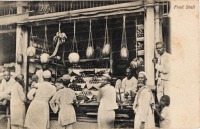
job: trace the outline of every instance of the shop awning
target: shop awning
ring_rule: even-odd
[[[28,14],[28,13],[24,14],[19,14],[4,16],[0,17],[0,25],[8,25],[18,23],[18,22],[26,20],[29,15]]]
[[[144,6],[143,1],[135,1],[137,2],[132,2],[120,4],[106,6],[90,8],[86,9],[82,9],[78,10],[68,11],[56,13],[52,13],[28,17],[26,20],[17,23],[21,24],[25,24],[29,23],[40,22],[40,23],[44,21],[45,22],[62,21],[66,21],[78,19],[84,19],[101,17],[114,15],[125,14],[135,13],[140,12],[144,12]]]

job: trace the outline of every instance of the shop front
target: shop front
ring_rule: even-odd
[[[81,128],[88,125],[86,124],[91,124],[93,128],[97,128],[97,116],[98,104],[96,98],[98,93],[98,89],[101,84],[101,76],[105,73],[110,73],[115,80],[122,79],[126,76],[126,70],[129,66],[133,69],[135,78],[139,71],[143,70],[147,73],[148,83],[153,90],[155,88],[154,69],[153,63],[151,63],[155,53],[154,49],[156,41],[160,41],[162,38],[160,31],[162,31],[162,24],[159,19],[160,15],[159,10],[159,5],[148,1],[144,3],[140,0],[135,2],[131,2],[104,6],[59,12],[49,13],[40,15],[30,16],[25,20],[17,24],[17,48],[21,45],[25,48],[28,48],[21,51],[21,55],[23,55],[23,61],[16,66],[16,72],[24,74],[26,78],[26,91],[28,92],[30,88],[32,80],[31,79],[32,75],[45,66],[52,72],[52,82],[55,83],[63,74],[70,73],[73,78],[72,85],[73,90],[76,92],[78,102],[74,105],[77,117],[77,129],[82,124]],[[132,100],[127,99],[127,101],[122,102],[116,112],[115,126],[120,128],[133,127],[134,115],[132,108]],[[51,118],[52,128],[56,128],[57,114],[51,113]],[[81,94],[86,89],[90,91],[90,95],[85,96]]]

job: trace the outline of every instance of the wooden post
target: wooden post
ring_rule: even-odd
[[[154,56],[155,38],[154,40],[155,36],[154,19],[154,6],[147,6],[146,9],[146,15],[144,19],[145,29],[145,42],[144,40],[145,48],[145,71],[147,75],[147,84],[153,86],[155,85],[154,68],[154,63],[153,65],[152,60],[154,57]],[[148,4],[150,4],[149,2]]]

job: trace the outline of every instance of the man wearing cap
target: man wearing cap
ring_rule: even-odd
[[[53,97],[50,102],[50,105],[54,113],[57,113],[59,108],[59,110],[58,123],[62,129],[72,129],[73,127],[73,125],[76,121],[76,116],[74,108],[72,104],[73,104],[74,100],[76,100],[76,96],[74,90],[73,91],[70,87],[69,89],[70,77],[69,75],[64,75],[62,78],[62,83],[60,83],[64,88],[57,91],[55,95]]]
[[[159,55],[159,57],[157,58],[155,57],[152,61],[155,65],[155,69],[157,70],[156,72],[157,88],[157,98],[159,102],[160,100],[160,98],[164,95],[169,95],[169,85],[170,69],[170,54],[166,52],[166,47],[165,43],[161,42],[157,42],[156,45],[156,49]]]
[[[135,115],[134,125],[134,129],[153,129],[155,127],[154,118],[154,105],[155,107],[154,99],[153,95],[150,89],[147,88],[146,81],[147,81],[146,74],[145,72],[140,72],[138,75],[138,87],[139,89],[135,98],[134,105],[133,103],[133,108]]]
[[[10,95],[7,93],[10,93],[12,85],[14,85],[16,81],[12,78],[11,77],[10,71],[6,69],[5,71],[4,69],[3,75],[4,79],[2,81],[0,85],[0,100],[1,100],[3,105],[6,105],[8,99],[9,100],[10,99]]]
[[[114,86],[113,87],[110,83],[111,77],[107,74],[103,74],[102,79],[102,84],[103,84],[99,89],[97,100],[100,104],[98,110],[98,128],[101,129],[107,129],[114,128],[115,112],[114,110],[119,108],[116,102],[116,92]]]
[[[49,115],[49,101],[52,96],[56,93],[56,88],[50,83],[51,79],[51,73],[49,70],[45,70],[43,73],[44,82],[34,84],[36,85],[34,86],[38,88],[36,89],[35,87],[35,92],[32,92],[32,95],[29,94],[28,99],[33,100],[31,103],[28,109],[26,116],[25,123],[25,127],[29,128],[30,129],[45,129],[50,128]],[[35,95],[34,100],[33,98],[34,94]]]

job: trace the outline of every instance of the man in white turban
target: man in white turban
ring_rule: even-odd
[[[54,86],[50,83],[51,79],[51,73],[49,70],[45,70],[43,73],[44,82],[36,83],[35,86],[35,92],[30,92],[32,93],[28,95],[28,99],[33,100],[30,105],[27,112],[25,122],[25,127],[29,128],[30,129],[45,129],[50,128],[49,115],[49,101],[56,92],[56,87]],[[35,97],[32,96],[36,95],[35,96]]]
[[[139,91],[137,92],[133,106],[133,108],[135,115],[134,125],[134,129],[151,129],[155,127],[154,118],[154,106],[155,106],[154,102],[154,98],[152,93],[150,89],[147,88],[146,82],[147,80],[146,73],[142,71],[138,75],[138,85]]]
[[[109,129],[114,128],[115,114],[115,109],[118,109],[118,106],[116,102],[116,93],[115,89],[110,83],[111,77],[107,74],[103,74],[102,79],[102,85],[100,86],[97,99],[100,104],[99,103],[98,114],[98,129]]]

